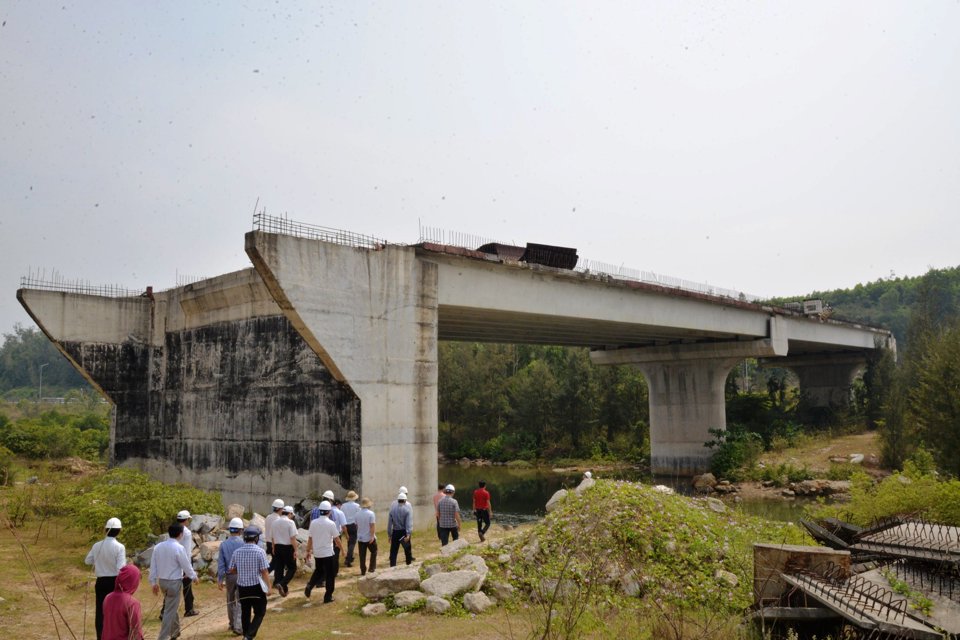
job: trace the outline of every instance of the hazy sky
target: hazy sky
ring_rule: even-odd
[[[766,296],[800,294],[960,263],[960,2],[556,2],[176,2],[0,0],[0,333],[30,320],[14,298],[20,277],[32,268],[99,283],[168,289],[179,275],[211,276],[249,266],[242,244],[257,201],[271,214],[404,242],[417,242],[420,224],[517,243],[538,242],[577,247],[581,256]]]

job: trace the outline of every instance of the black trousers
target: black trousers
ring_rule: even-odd
[[[265,615],[267,604],[267,598],[260,585],[256,584],[252,586],[238,586],[241,611],[241,624],[244,637],[255,638]]]
[[[95,625],[97,640],[101,639],[103,624],[103,603],[106,596],[114,590],[115,584],[116,576],[108,576],[104,577],[97,577],[95,584],[96,609],[95,616]]]
[[[377,546],[375,540],[373,540],[369,543],[361,541],[359,543],[359,559],[361,575],[365,575],[367,573],[368,569],[366,561],[368,550],[370,554],[369,572],[376,572]]]
[[[315,569],[308,582],[308,586],[311,588],[318,586],[323,582],[325,589],[324,598],[324,602],[331,602],[335,587],[336,569],[335,565],[336,555],[326,557],[314,557]]]
[[[296,559],[294,553],[294,549],[292,545],[274,544],[274,563],[275,575],[274,582],[275,586],[281,584],[286,586],[294,578],[296,571]]]
[[[357,541],[357,526],[355,523],[346,525],[348,539],[347,540],[347,548],[345,560],[345,563],[347,567],[352,565],[354,558],[354,552]]]
[[[456,527],[446,528],[448,527],[439,527],[439,534],[441,546],[446,546],[449,541],[449,537],[452,536],[453,540],[457,540],[459,537],[459,529]]]
[[[390,553],[389,558],[391,567],[396,566],[399,549],[402,545],[404,551],[405,559],[407,565],[411,564],[412,560],[412,546],[409,540],[402,542],[406,532],[402,529],[393,531],[391,536]]]
[[[475,514],[478,528],[478,532],[481,536],[485,535],[489,528],[491,523],[490,517],[490,513],[488,509],[476,509]]]
[[[183,590],[184,612],[191,612],[194,608],[194,595],[192,589],[193,582],[190,578],[184,577],[182,581],[183,583]]]

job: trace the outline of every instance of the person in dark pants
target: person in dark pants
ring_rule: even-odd
[[[377,542],[375,534],[375,526],[376,518],[372,509],[373,501],[365,496],[360,502],[361,510],[356,514],[357,534],[359,549],[359,557],[361,577],[368,572],[367,557],[368,550],[370,555],[369,572],[373,574],[376,570],[377,550]]]
[[[361,507],[356,501],[359,497],[357,493],[351,490],[345,495],[344,502],[341,507],[341,512],[344,514],[346,522],[347,544],[344,567],[351,567],[355,556],[354,552],[358,540],[357,533],[356,515],[360,511]]]
[[[473,507],[477,522],[478,532],[479,538],[481,542],[485,541],[485,535],[489,528],[491,523],[492,508],[490,493],[485,489],[486,483],[482,480],[478,482],[478,487],[473,494]]]
[[[242,631],[244,640],[251,640],[255,638],[265,615],[267,603],[267,597],[270,593],[268,563],[265,552],[258,546],[260,531],[256,526],[250,526],[243,531],[244,544],[235,550],[230,561],[229,571],[236,574],[240,601]]]
[[[115,590],[115,579],[126,563],[125,548],[117,539],[122,527],[121,521],[117,518],[110,518],[106,523],[105,527],[106,535],[104,539],[95,543],[85,558],[85,563],[94,567],[96,579],[95,586],[96,607],[95,620],[95,625],[97,640],[101,640],[103,625],[103,603],[106,597]]]
[[[297,566],[296,562],[297,538],[298,529],[291,517],[294,511],[292,506],[283,506],[282,515],[272,524],[273,548],[274,553],[273,562],[275,580],[274,585],[282,597],[286,597],[288,590],[288,585],[295,575]]]
[[[438,502],[437,509],[437,517],[441,546],[446,546],[450,537],[456,540],[459,538],[459,531],[462,524],[458,502],[454,499],[455,487],[451,484],[447,484],[444,490],[444,497]]]
[[[306,552],[307,556],[313,554],[315,567],[303,594],[309,599],[313,588],[323,582],[325,587],[323,602],[327,603],[332,602],[337,573],[335,563],[336,558],[335,549],[342,549],[342,542],[340,536],[340,529],[336,523],[328,517],[331,507],[330,503],[325,500],[318,505],[319,517],[312,520],[309,526],[309,535]]]
[[[405,493],[399,493],[396,502],[392,505],[388,516],[387,533],[391,541],[389,558],[391,567],[396,566],[399,548],[403,546],[406,564],[410,565],[413,559],[411,542],[412,526],[412,511],[406,503],[407,497]]]
[[[193,548],[194,544],[192,532],[190,528],[192,517],[188,510],[182,510],[177,515],[177,523],[183,526],[185,531],[181,543],[185,548],[188,558],[192,561]],[[183,590],[184,612],[185,617],[195,616],[199,614],[198,610],[194,607],[194,596],[192,588],[193,584],[192,580],[185,577],[183,580]]]

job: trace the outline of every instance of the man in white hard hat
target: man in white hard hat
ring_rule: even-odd
[[[282,508],[281,517],[274,521],[272,528],[274,559],[274,585],[281,596],[286,598],[288,591],[288,585],[295,575],[297,566],[296,555],[298,545],[297,538],[298,529],[295,522],[290,518],[294,511],[292,506],[287,505]]]
[[[228,623],[231,630],[235,635],[242,635],[241,610],[239,604],[239,596],[237,584],[237,574],[232,574],[228,571],[233,553],[244,544],[242,537],[244,526],[243,521],[239,518],[233,518],[228,525],[230,536],[219,546],[218,559],[218,586],[220,590],[226,589]]]
[[[192,516],[188,510],[182,510],[176,515],[177,522],[184,527],[184,534],[180,541],[184,548],[188,557],[192,564],[194,543],[193,536],[190,526],[192,520]],[[184,615],[186,617],[199,615],[199,611],[194,607],[194,596],[192,588],[193,581],[185,577],[183,581],[183,598],[185,610]]]
[[[451,536],[456,541],[459,537],[459,533],[462,523],[458,501],[454,499],[455,487],[451,484],[447,484],[444,490],[444,497],[438,502],[436,511],[438,526],[438,530],[441,546],[446,546]]]
[[[390,539],[390,549],[389,560],[391,568],[396,566],[399,548],[403,546],[406,564],[410,565],[413,560],[411,540],[412,530],[412,510],[407,506],[407,493],[399,493],[388,514],[387,534]]]
[[[107,520],[105,527],[106,534],[104,539],[94,544],[85,559],[85,563],[94,567],[96,579],[95,586],[96,607],[95,620],[95,625],[97,640],[101,639],[103,626],[103,601],[114,589],[117,575],[126,563],[125,547],[116,539],[122,528],[121,522],[118,518],[114,517]]]
[[[309,535],[306,552],[307,557],[312,553],[314,558],[315,568],[305,588],[304,595],[309,598],[313,588],[323,582],[325,589],[323,603],[333,602],[333,595],[335,587],[337,550],[342,549],[339,527],[327,516],[332,509],[331,503],[324,499],[318,507],[319,516],[310,522],[309,529]]]
[[[270,566],[270,572],[274,571],[272,540],[272,523],[281,517],[282,508],[286,505],[282,499],[278,498],[272,502],[272,511],[265,519],[263,537],[266,543],[266,553],[271,557]]]
[[[181,541],[183,535],[191,535],[180,523],[174,523],[168,529],[168,539],[156,545],[151,556],[149,579],[154,595],[164,594],[162,622],[157,640],[171,640],[180,636],[179,603],[184,579],[195,583],[198,579]]]

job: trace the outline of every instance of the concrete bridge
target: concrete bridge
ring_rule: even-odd
[[[401,484],[409,487],[420,523],[429,518],[437,479],[437,342],[447,340],[587,346],[596,365],[635,364],[649,384],[652,462],[654,472],[683,475],[703,471],[709,464],[708,429],[725,429],[724,384],[729,370],[744,358],[753,357],[795,370],[810,402],[823,405],[844,403],[853,377],[871,349],[895,347],[890,332],[742,301],[599,275],[500,259],[469,249],[426,243],[410,246],[372,242],[304,226],[262,227],[246,235],[245,246],[253,268],[165,291],[132,297],[109,297],[37,288],[20,288],[18,298],[43,331],[96,387],[116,405],[111,440],[112,463],[139,467],[166,481],[182,481],[223,492],[225,499],[262,509],[274,495],[300,498],[332,488],[340,493],[353,487],[385,509]]]

